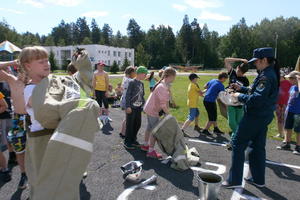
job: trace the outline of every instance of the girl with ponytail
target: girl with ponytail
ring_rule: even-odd
[[[151,136],[150,134],[152,130],[157,124],[159,122],[160,116],[159,114],[161,110],[167,115],[169,111],[170,91],[169,86],[175,79],[176,75],[176,70],[170,67],[169,67],[165,69],[161,78],[153,88],[153,92],[150,95],[144,107],[144,111],[147,115],[147,123],[148,121],[147,128],[145,134],[145,142],[141,149],[142,150],[147,152],[147,157],[158,158],[158,159],[162,158],[162,155],[161,155],[154,150],[154,146],[156,141],[152,134]]]

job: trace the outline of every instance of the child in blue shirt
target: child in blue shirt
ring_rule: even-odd
[[[278,149],[287,150],[291,150],[290,141],[291,143],[291,136],[293,132],[293,129],[297,136],[296,138],[297,142],[295,149],[292,153],[300,155],[300,96],[299,92],[300,80],[300,72],[294,71],[291,72],[291,73],[284,77],[288,78],[290,82],[293,86],[290,88],[289,93],[289,98],[285,116],[285,137],[283,141],[282,145],[277,147]]]
[[[208,82],[205,86],[206,92],[203,103],[207,112],[209,121],[208,121],[204,130],[203,129],[203,133],[207,135],[211,135],[210,131],[209,133],[209,129],[212,125],[214,126],[214,130],[213,132],[217,134],[223,134],[223,132],[218,128],[217,121],[217,106],[216,101],[218,96],[220,92],[225,90],[223,83],[228,79],[228,75],[226,72],[222,72],[218,75],[218,79],[214,79]]]

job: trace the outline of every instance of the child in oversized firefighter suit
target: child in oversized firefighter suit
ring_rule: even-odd
[[[96,132],[100,130],[99,124],[97,118],[99,111],[98,105],[94,100],[87,98],[91,94],[92,82],[92,67],[86,51],[78,51],[72,58],[72,64],[77,68],[78,72],[72,76],[62,76],[50,75],[50,69],[47,51],[41,47],[25,47],[19,55],[20,69],[24,71],[30,80],[24,89],[25,112],[29,115],[27,146],[25,158],[26,171],[28,175],[30,190],[30,200],[72,200],[79,199],[79,186],[82,176],[89,162],[93,148],[93,140]]]

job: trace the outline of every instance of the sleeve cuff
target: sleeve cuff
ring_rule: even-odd
[[[244,103],[246,102],[247,95],[243,94],[240,94],[238,97],[238,101]]]

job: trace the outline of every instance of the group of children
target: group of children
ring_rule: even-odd
[[[281,77],[279,96],[276,112],[277,116],[278,127],[279,133],[278,137],[285,137],[281,145],[277,147],[277,149],[286,150],[291,150],[291,143],[292,139],[291,138],[293,131],[296,133],[296,145],[294,149],[293,153],[300,155],[300,96],[299,92],[300,82],[300,72],[293,71],[286,75],[282,74]],[[288,81],[285,79],[287,77]]]
[[[158,123],[161,117],[170,113],[169,107],[172,100],[171,85],[174,81],[176,77],[176,70],[171,67],[165,68],[161,73],[161,78],[159,81],[155,79],[153,71],[147,78],[148,72],[147,67],[141,66],[137,68],[131,66],[126,68],[122,84],[119,84],[115,90],[109,83],[109,79],[108,75],[104,70],[104,64],[98,62],[97,69],[93,75],[92,86],[93,95],[101,108],[104,104],[104,109],[100,110],[100,115],[108,115],[108,105],[110,100],[120,99],[120,107],[124,110],[125,115],[120,132],[120,137],[124,139],[124,147],[129,150],[139,148],[143,151],[147,152],[145,156],[159,159],[163,156],[155,151],[154,147],[156,140],[151,133],[153,129]],[[0,143],[1,147],[0,156],[0,174],[1,180],[10,181],[11,175],[7,163],[12,164],[18,162],[21,173],[21,178],[19,184],[19,188],[24,189],[27,184],[27,178],[25,170],[24,156],[26,137],[24,137],[25,125],[22,124],[24,116],[22,114],[29,114],[31,118],[30,132],[34,132],[43,130],[42,126],[34,117],[31,96],[34,88],[43,78],[48,76],[50,72],[50,67],[48,63],[48,55],[45,49],[41,47],[25,49],[19,62],[14,61],[0,64],[0,77],[1,81],[7,82],[9,86],[4,87],[5,83],[1,83],[0,104],[0,112],[1,132]],[[193,73],[189,75],[190,82],[187,92],[187,105],[189,109],[189,113],[187,119],[182,126],[182,131],[185,136],[189,136],[186,130],[189,125],[193,122],[195,123],[194,130],[202,134],[211,135],[210,126],[214,127],[213,132],[217,134],[223,133],[219,128],[217,122],[217,101],[219,93],[225,90],[224,84],[229,77],[229,90],[231,84],[234,83],[247,87],[249,86],[249,81],[245,75],[248,69],[247,64],[247,60],[236,58],[225,58],[225,66],[228,72],[221,72],[216,79],[211,80],[205,84],[203,92],[200,88],[198,84],[199,77]],[[282,75],[279,98],[276,112],[278,121],[279,136],[284,136],[284,141],[277,149],[290,150],[291,137],[293,130],[297,133],[297,143],[294,152],[296,154],[300,154],[300,97],[299,93],[300,79],[300,72],[293,71],[287,76]],[[239,123],[243,115],[243,106],[228,106],[228,123],[234,135]],[[203,103],[208,116],[208,121],[202,130],[199,125],[199,98],[203,96]],[[142,116],[142,112],[146,112],[147,122],[147,127],[144,136],[144,140],[141,145],[137,140],[137,135],[141,126]],[[20,70],[20,75],[27,74],[23,77],[21,76],[17,77],[6,71],[8,66],[13,66],[16,65],[21,65]],[[143,80],[147,79],[150,83],[150,96],[146,101],[144,97],[145,93]],[[74,66],[70,65],[67,72],[71,75],[77,71]],[[9,162],[7,162],[3,152],[8,148],[9,152]],[[10,97],[9,88],[14,92],[10,95],[14,98],[12,109]],[[231,65],[235,62],[241,62],[236,69]],[[8,138],[9,143],[5,142]],[[288,81],[284,79],[288,77]]]

